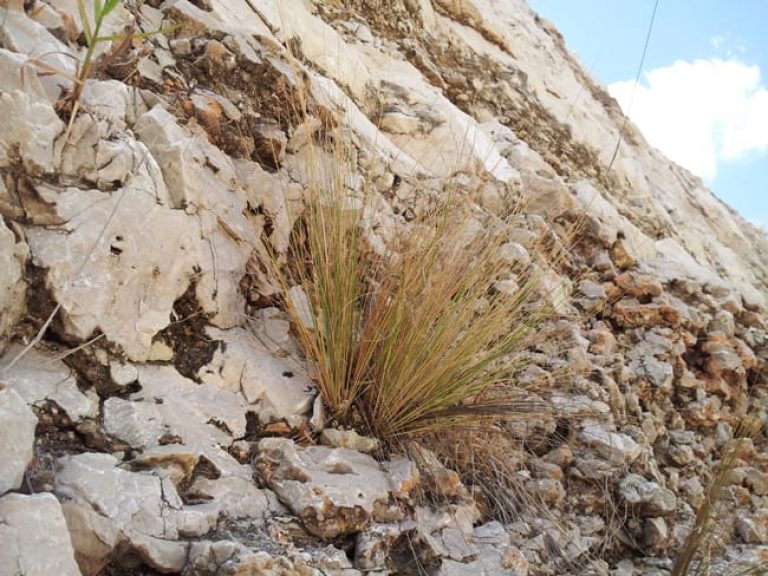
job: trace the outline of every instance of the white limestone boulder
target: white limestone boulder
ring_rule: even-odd
[[[23,56],[0,49],[0,117],[13,120],[0,122],[0,166],[8,166],[14,154],[18,154],[25,169],[31,174],[51,174],[57,166],[60,156],[60,150],[56,146],[56,140],[64,131],[64,124],[58,117],[34,74],[25,73],[32,78],[22,85],[19,79],[26,61]]]
[[[238,328],[225,331],[210,327],[207,332],[213,339],[221,341],[222,345],[217,349],[211,362],[199,370],[200,380],[236,392],[241,392],[246,401],[251,405],[262,423],[283,419],[292,425],[297,425],[302,418],[310,409],[316,393],[315,387],[303,371],[303,367],[283,360],[268,352],[251,332]]]
[[[178,541],[180,528],[188,524],[190,511],[186,510],[170,478],[166,475],[147,472],[131,472],[120,468],[118,459],[108,454],[85,453],[61,458],[56,465],[55,492],[65,500],[63,508],[72,537],[72,542],[81,568],[86,576],[99,574],[114,550],[131,549],[149,566],[164,572],[179,572],[186,562],[188,543]],[[208,529],[216,521],[212,517]]]
[[[41,72],[40,84],[44,87],[45,94],[52,104],[56,102],[64,92],[73,86],[72,78],[76,76],[76,65],[77,61],[69,47],[56,38],[42,25],[27,16],[23,10],[8,7],[4,10],[3,25],[0,29],[0,42],[5,47],[24,56],[29,63],[30,70],[25,76],[35,76],[34,72]]]
[[[179,442],[196,449],[227,447],[236,439],[245,435],[248,406],[239,391],[227,390],[213,384],[198,384],[181,376],[172,366],[138,366],[138,381],[142,389],[125,399],[117,397],[108,398],[104,403],[103,413],[105,430],[111,435],[127,443],[133,448],[142,449],[159,446],[169,438],[177,438]]]
[[[0,439],[0,495],[10,490],[18,489],[22,484],[27,465],[32,461],[35,430],[37,423],[37,418],[21,396],[15,390],[7,388],[3,389],[0,384]]]
[[[81,576],[81,572],[76,562],[69,531],[59,502],[52,494],[43,493],[34,495],[8,494],[0,499],[0,576],[49,576],[53,574],[60,576]]]
[[[85,392],[80,390],[72,370],[60,360],[55,360],[49,355],[32,348],[17,360],[15,364],[4,372],[3,380],[9,387],[17,391],[27,404],[31,406],[39,405],[46,400],[54,401],[74,423],[85,418],[97,418],[99,411],[99,398],[92,389]],[[14,345],[9,347],[5,354],[0,360],[0,366],[8,366],[15,360],[22,350],[22,346]]]
[[[358,532],[371,520],[384,521],[402,518],[402,512],[389,506],[390,498],[405,500],[419,481],[418,471],[410,461],[401,459],[379,463],[369,456],[347,449],[316,446],[300,448],[287,438],[265,438],[259,442],[259,452],[254,465],[263,479],[286,505],[301,519],[308,531],[324,539],[329,539]]]
[[[198,224],[201,241],[201,269],[206,272],[199,276],[196,295],[203,309],[212,315],[211,322],[222,328],[231,328],[239,323],[244,304],[239,288],[239,282],[252,251],[258,242],[259,231],[245,215],[246,207],[245,193],[240,185],[233,162],[227,155],[210,143],[203,130],[193,131],[179,125],[173,115],[158,105],[139,118],[134,127],[141,141],[145,143],[160,166],[171,200],[171,206],[193,215]]]

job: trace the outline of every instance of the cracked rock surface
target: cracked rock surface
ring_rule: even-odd
[[[666,575],[695,524],[698,511],[745,418],[756,423],[753,436],[740,440],[718,510],[718,552],[710,571],[718,576],[768,562],[768,245],[764,235],[718,199],[695,177],[651,148],[609,95],[569,53],[561,35],[520,0],[390,0],[383,11],[381,0],[186,0],[121,2],[104,23],[103,36],[134,30],[142,37],[100,43],[74,116],[69,90],[84,55],[82,17],[73,0],[11,0],[0,6],[0,574],[115,576],[300,576],[386,574],[553,576],[563,574]],[[276,287],[262,265],[265,258],[291,259],[290,242],[301,235],[304,203],[314,183],[310,144],[338,127],[352,145],[345,183],[353,194],[371,194],[369,249],[383,256],[452,190],[462,199],[468,235],[503,223],[506,231],[497,256],[511,270],[493,289],[519,288],[516,269],[530,265],[542,272],[533,292],[554,310],[543,342],[527,351],[525,368],[506,379],[535,410],[479,430],[456,430],[400,448],[371,437],[365,426],[341,428],[324,406]],[[326,183],[340,168],[332,153],[321,148],[314,157]],[[565,244],[576,220],[575,244],[555,267],[541,249]],[[620,129],[625,136],[610,170],[604,157]],[[293,298],[309,302],[302,286],[292,287]],[[323,323],[307,315],[304,327],[319,330]]]

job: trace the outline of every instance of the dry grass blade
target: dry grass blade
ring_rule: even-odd
[[[468,418],[473,419],[494,413],[494,402],[479,403],[470,401],[497,381],[499,374],[492,364],[516,350],[537,321],[536,313],[523,318],[521,313],[530,296],[531,279],[514,295],[499,293],[487,298],[504,265],[495,257],[501,236],[483,232],[473,241],[464,244],[461,227],[448,228],[450,212],[446,212],[436,227],[426,230],[423,236],[407,239],[401,248],[399,268],[385,276],[373,299],[372,310],[362,341],[369,347],[371,380],[376,384],[366,387],[366,402],[379,435],[384,436],[430,431]]]
[[[743,445],[746,439],[754,437],[762,427],[761,422],[755,418],[747,417],[738,425],[734,435],[734,439],[725,446],[717,469],[706,490],[704,500],[698,509],[692,530],[686,539],[673,567],[671,576],[686,576],[708,574],[712,557],[711,550],[718,523],[718,517],[731,473],[740,460],[743,450]],[[750,573],[752,567],[748,567],[746,573]]]

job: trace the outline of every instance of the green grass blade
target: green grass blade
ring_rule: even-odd
[[[77,6],[80,18],[82,22],[83,30],[85,37],[87,46],[90,46],[93,41],[93,36],[92,31],[85,4],[85,0],[77,0]]]
[[[106,0],[103,5],[101,12],[103,16],[109,15],[119,4],[120,0]]]

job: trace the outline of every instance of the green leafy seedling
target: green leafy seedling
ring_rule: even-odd
[[[69,98],[72,103],[72,111],[70,121],[70,127],[79,107],[79,103],[86,80],[91,76],[95,51],[99,44],[106,42],[121,41],[121,45],[115,52],[119,53],[126,49],[131,41],[135,39],[146,38],[167,31],[167,29],[139,33],[131,32],[101,36],[100,32],[105,20],[120,4],[120,0],[93,0],[93,26],[89,19],[85,0],[77,0],[77,4],[87,48],[83,61],[78,65],[77,76],[74,82],[75,86]]]

